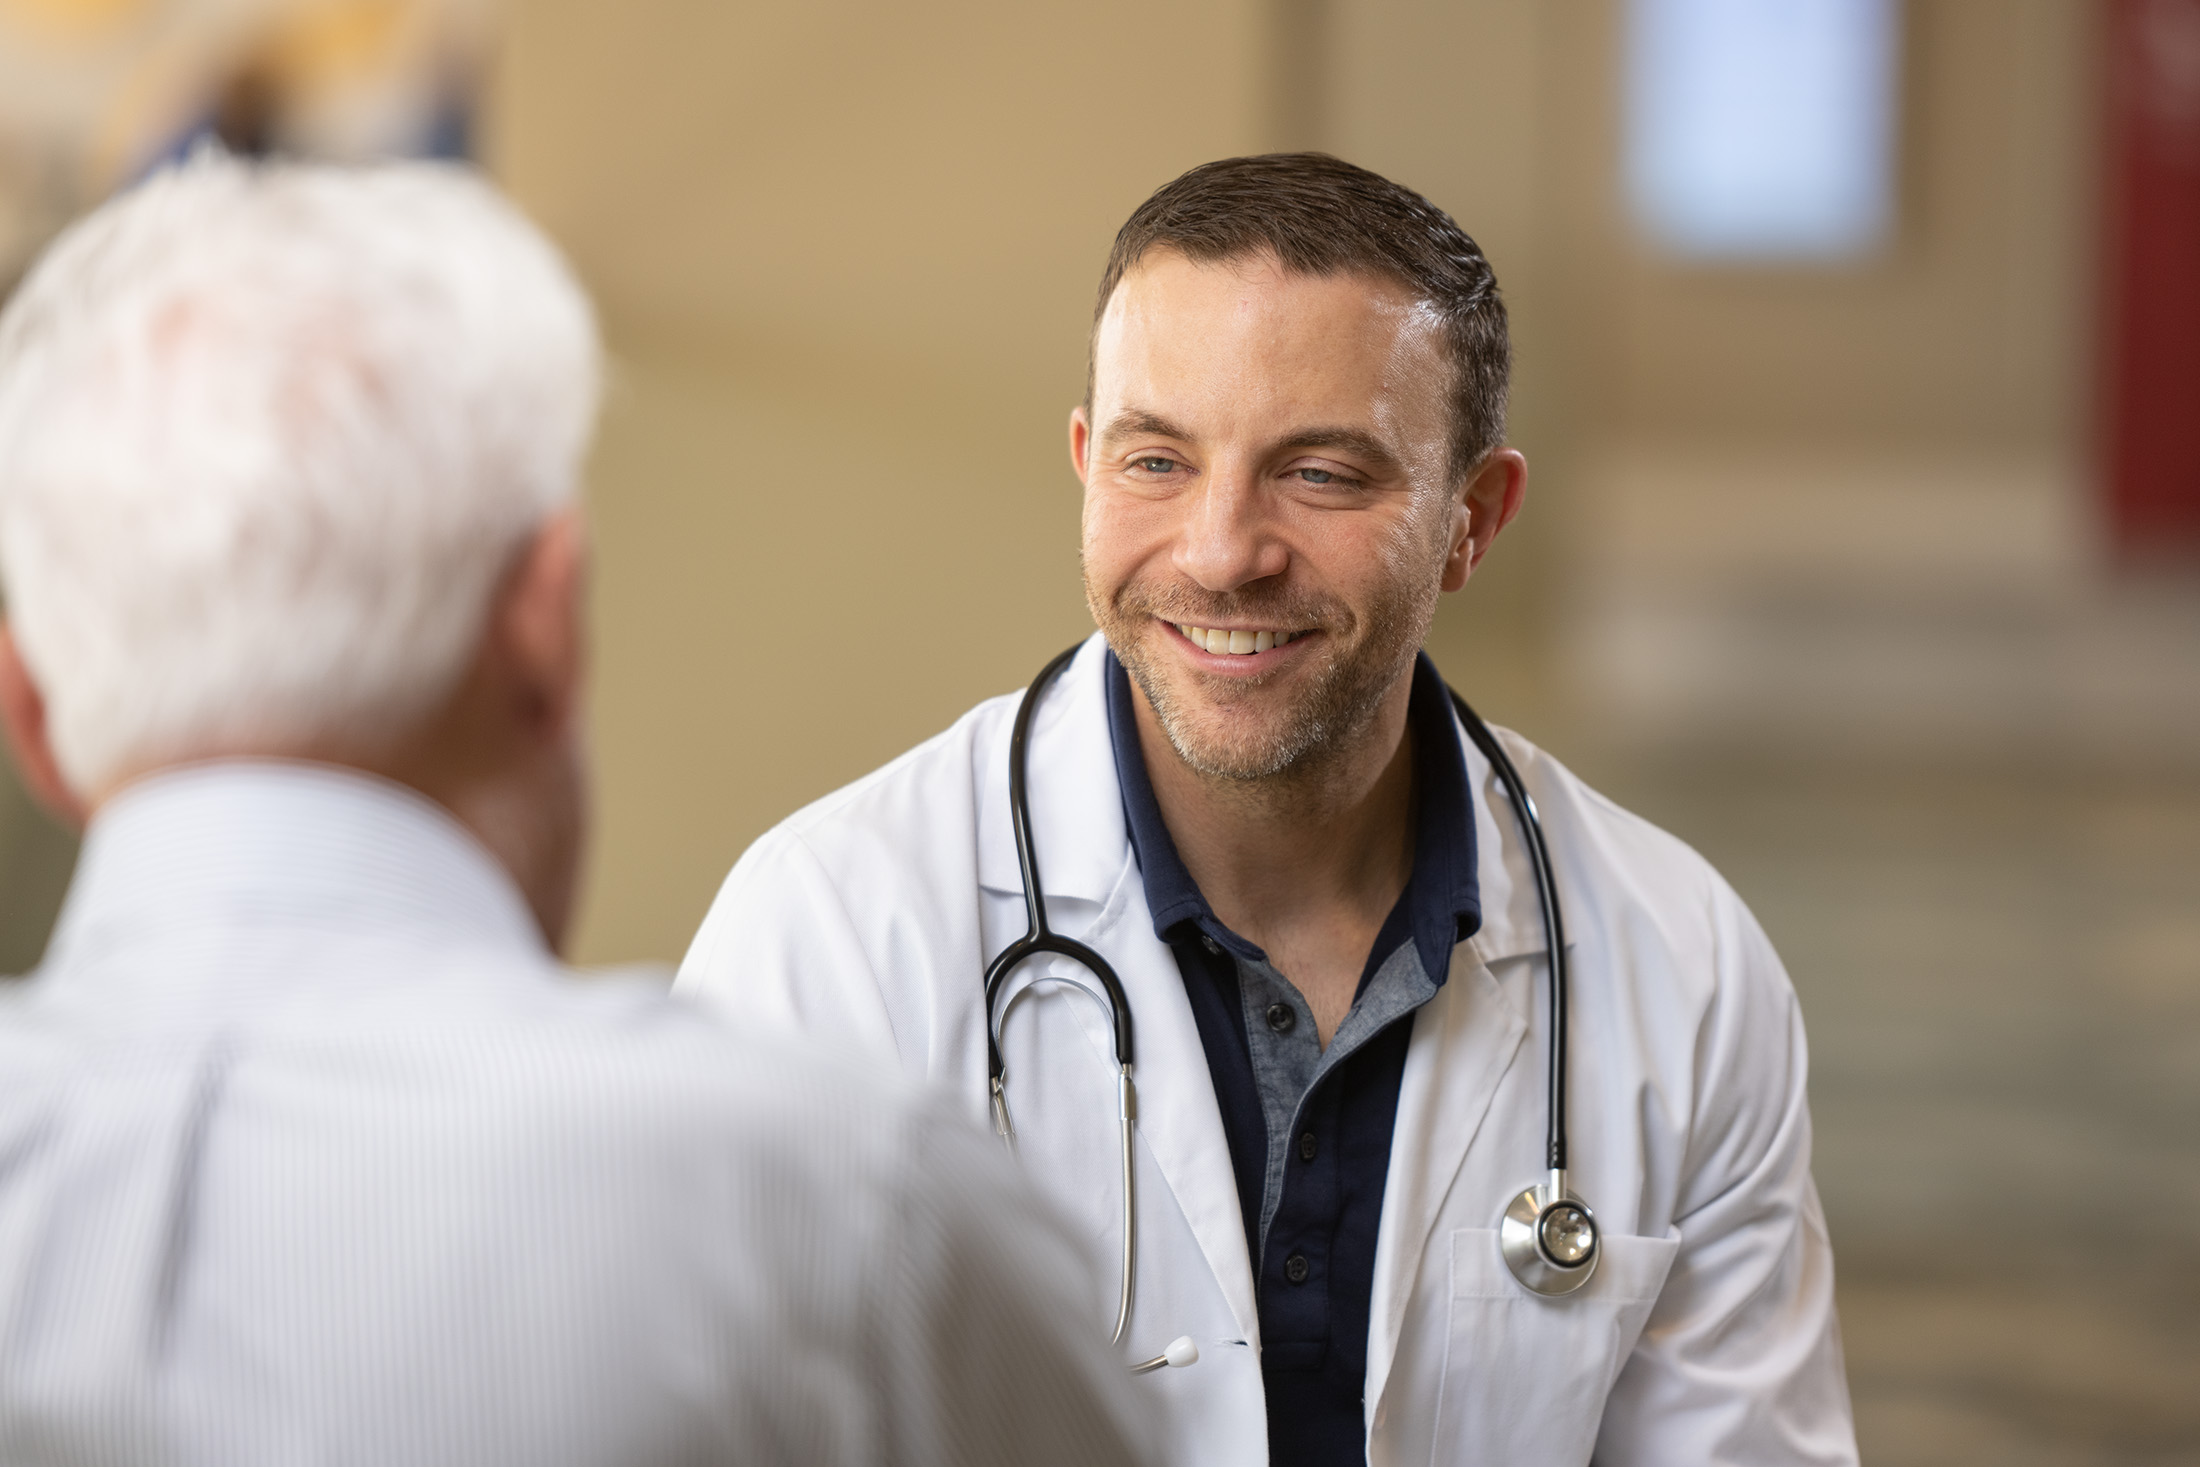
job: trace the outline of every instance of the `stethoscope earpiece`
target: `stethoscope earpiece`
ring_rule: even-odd
[[[1166,1367],[1187,1367],[1197,1362],[1199,1354],[1196,1344],[1189,1336],[1180,1336],[1169,1344],[1163,1354],[1130,1367],[1132,1374],[1142,1374]]]
[[[1567,1184],[1565,1171],[1553,1171],[1546,1182],[1525,1189],[1510,1201],[1499,1229],[1500,1249],[1507,1266],[1520,1283],[1535,1294],[1552,1297],[1568,1295],[1583,1287],[1595,1272],[1601,1254],[1599,1229],[1588,1206]]]

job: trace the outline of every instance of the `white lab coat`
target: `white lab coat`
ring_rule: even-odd
[[[1731,888],[1683,844],[1617,808],[1516,735],[1501,734],[1541,812],[1557,869],[1572,965],[1570,1111],[1573,1183],[1600,1219],[1605,1257],[1588,1286],[1561,1300],[1527,1295],[1504,1268],[1494,1230],[1509,1198],[1538,1178],[1545,1124],[1545,942],[1524,847],[1502,786],[1470,743],[1484,925],[1455,949],[1447,983],[1414,1018],[1380,1223],[1364,1398],[1371,1463],[1823,1464],[1856,1460],[1832,1296],[1832,1257],[1811,1174],[1803,1031],[1793,992],[1767,940]],[[785,1019],[952,1087],[975,1125],[988,1123],[982,968],[1025,928],[1005,779],[1014,696],[985,702],[940,736],[792,817],[750,848],[728,878],[680,972],[680,984],[753,1025]],[[1155,935],[1126,828],[1105,713],[1102,642],[1094,636],[1043,702],[1035,723],[1028,778],[1040,869],[1055,929],[1098,948],[1124,983],[1136,1021],[1138,1267],[1124,1359],[1149,1359],[1182,1333],[1198,1342],[1199,1362],[1142,1377],[1178,1462],[1214,1467],[1267,1460],[1254,1281],[1227,1143],[1199,1036],[1173,954]],[[1108,1027],[1097,1004],[1043,980],[1012,1005],[1002,1042],[1022,1164],[1114,1258],[1119,1204]],[[1092,1329],[1113,1321],[1113,1270],[1091,1284]],[[1048,959],[1027,965],[1033,977],[1076,970]]]

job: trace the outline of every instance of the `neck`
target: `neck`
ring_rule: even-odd
[[[1414,836],[1412,755],[1407,716],[1413,679],[1401,676],[1357,735],[1324,749],[1321,759],[1256,782],[1220,779],[1195,772],[1175,751],[1135,683],[1132,692],[1140,742],[1159,809],[1187,869],[1222,923],[1271,953],[1302,948],[1313,930],[1327,933],[1364,955],[1410,877]]]
[[[517,717],[509,710],[513,700],[477,668],[436,712],[397,740],[368,747],[338,743],[311,747],[228,751],[302,759],[358,769],[408,786],[444,807],[481,842],[515,882],[551,948],[562,953],[573,909],[587,817],[586,776],[578,740],[563,726]]]
[[[519,750],[498,749],[499,758],[483,759],[461,739],[411,747],[379,761],[349,761],[410,786],[444,806],[478,838],[518,885],[550,947],[562,954],[574,902],[579,853],[585,834],[585,781],[576,748],[564,742]]]
[[[230,758],[290,761],[358,771],[404,785],[440,805],[476,838],[515,883],[550,948],[561,953],[574,903],[577,863],[586,816],[584,778],[578,762],[561,749],[546,750],[534,767],[484,771],[432,748],[413,747],[368,753],[343,746],[241,743],[237,746],[205,750],[183,764]],[[172,766],[154,765],[108,787],[91,806],[96,811],[139,778]]]

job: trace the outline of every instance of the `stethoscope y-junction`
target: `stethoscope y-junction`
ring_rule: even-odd
[[[1510,1199],[1498,1230],[1501,1255],[1517,1280],[1536,1295],[1569,1295],[1589,1281],[1600,1256],[1598,1227],[1588,1206],[1568,1185],[1565,1118],[1567,962],[1556,883],[1540,819],[1516,768],[1488,726],[1455,691],[1452,700],[1468,736],[1494,769],[1517,814],[1529,855],[1548,944],[1550,1026],[1547,1068],[1546,1177]],[[1084,969],[1099,987],[1058,973],[1051,977],[1083,991],[1109,1014],[1117,1076],[1117,1118],[1122,1223],[1118,1302],[1110,1344],[1120,1343],[1128,1325],[1135,1282],[1134,1132],[1136,1119],[1133,1016],[1121,981],[1099,952],[1050,929],[1037,860],[1028,798],[1027,767],[1031,726],[1038,701],[1080,649],[1072,646],[1049,662],[1026,689],[1013,722],[1009,753],[1010,814],[1027,916],[1027,931],[992,960],[984,974],[990,1101],[996,1132],[1006,1140],[1014,1139],[1000,1040],[1006,982],[1016,968],[1032,958],[1053,955]],[[1173,1341],[1163,1354],[1132,1366],[1138,1372],[1195,1363],[1198,1349],[1188,1337]]]

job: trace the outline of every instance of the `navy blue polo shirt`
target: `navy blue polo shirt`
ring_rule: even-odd
[[[1176,957],[1204,1047],[1231,1154],[1256,1281],[1271,1459],[1277,1467],[1365,1462],[1364,1387],[1377,1234],[1412,1015],[1445,982],[1454,945],[1480,928],[1472,795],[1447,689],[1425,654],[1416,661],[1409,705],[1416,825],[1412,874],[1369,951],[1352,1009],[1324,1051],[1304,997],[1258,947],[1222,925],[1186,870],[1158,808],[1140,747],[1127,674],[1110,652],[1107,669],[1107,711],[1128,826],[1156,932]]]

